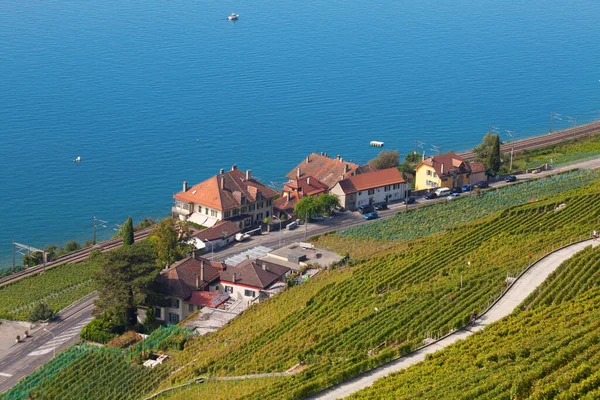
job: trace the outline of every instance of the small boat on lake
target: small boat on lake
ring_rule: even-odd
[[[232,15],[228,16],[228,20],[233,21],[238,20],[239,15],[235,13],[231,13],[231,14]]]

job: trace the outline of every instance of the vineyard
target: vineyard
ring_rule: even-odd
[[[192,331],[176,326],[171,326],[158,329],[145,339],[129,349],[124,350],[106,347],[99,347],[85,344],[72,346],[21,381],[8,392],[0,396],[1,400],[18,399],[29,397],[36,399],[76,398],[83,399],[135,399],[154,389],[171,371],[167,365],[157,366],[153,370],[130,361],[141,361],[142,353],[146,354],[158,350],[170,350],[172,339],[182,336],[189,337]]]
[[[4,287],[0,288],[0,318],[14,320],[25,320],[33,307],[41,301],[45,302],[53,310],[57,311],[69,305],[93,291],[94,287],[91,277],[93,272],[98,268],[94,262],[88,261],[83,263],[62,265],[49,270],[41,274],[22,279]]]
[[[498,399],[596,399],[600,397],[600,301],[600,248],[588,247],[562,264],[544,284],[524,302],[521,310],[487,328],[484,332],[429,356],[425,362],[377,381],[373,386],[355,394],[353,399],[432,399],[470,399],[475,398]]]
[[[288,398],[299,398],[348,378],[421,345],[425,335],[442,335],[463,324],[473,309],[483,311],[492,297],[502,290],[507,272],[516,273],[540,255],[561,244],[569,237],[589,235],[600,215],[600,195],[597,189],[588,187],[575,190],[537,202],[511,208],[482,221],[455,228],[432,239],[399,243],[399,252],[378,258],[356,261],[350,267],[323,273],[300,288],[293,288],[266,302],[253,307],[221,331],[191,341],[182,353],[175,356],[174,363],[185,367],[162,384],[161,388],[182,383],[198,376],[227,376],[284,371],[302,361],[307,369],[296,375],[276,380],[259,390],[248,389],[237,398],[280,398],[284,392]],[[567,206],[558,209],[563,202]],[[305,289],[313,291],[309,296]]]
[[[493,214],[499,211],[537,199],[583,186],[600,179],[600,172],[595,170],[578,170],[574,171],[487,191],[481,196],[464,194],[456,200],[431,205],[398,213],[392,218],[352,227],[343,232],[341,236],[347,236],[355,238],[367,238],[381,240],[409,240],[445,231],[461,224],[479,219]]]

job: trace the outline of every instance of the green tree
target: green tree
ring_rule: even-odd
[[[400,163],[400,158],[398,150],[382,150],[376,158],[372,159],[368,162],[369,166],[377,170],[382,169],[397,167]]]
[[[81,249],[81,245],[76,241],[70,241],[65,244],[64,250],[66,253],[70,253],[78,250]]]
[[[31,322],[44,321],[50,319],[54,316],[54,311],[44,302],[39,302],[32,310],[27,318],[27,320]]]
[[[41,252],[32,252],[34,253],[30,253],[23,256],[23,265],[27,268],[42,264],[43,260],[43,253]]]
[[[129,217],[125,222],[123,226],[123,245],[125,246],[129,246],[133,244],[134,242],[134,233],[132,217]]]
[[[176,261],[178,254],[178,234],[174,226],[172,218],[165,218],[154,227],[149,238],[158,256],[156,262],[161,266],[169,265],[175,261]]]
[[[299,200],[295,208],[295,212],[296,216],[305,222],[305,236],[307,235],[308,221],[313,217],[321,212],[321,208],[316,198],[308,196],[310,197],[305,197]]]
[[[486,161],[486,168],[488,171],[488,175],[493,176],[497,175],[500,169],[501,161],[500,144],[500,140],[498,135],[493,135],[493,141],[491,150],[488,155]]]
[[[485,163],[489,155],[492,150],[493,145],[498,135],[488,132],[483,138],[481,143],[477,146],[473,150],[477,156],[478,161]]]
[[[156,223],[152,218],[148,217],[146,218],[145,218],[137,225],[136,230],[140,229],[139,230],[151,227],[152,226]]]
[[[124,246],[104,254],[100,262],[102,267],[94,275],[94,279],[97,284],[99,298],[95,303],[96,308],[95,315],[111,315],[114,320],[121,322],[130,327],[136,323],[135,313],[137,305],[141,303],[147,294],[151,292],[152,283],[160,271],[160,267],[156,265],[155,260],[156,254],[151,244],[145,241],[129,246]]]
[[[316,201],[321,213],[329,215],[335,208],[340,207],[340,202],[338,196],[333,194],[323,194],[318,196]]]

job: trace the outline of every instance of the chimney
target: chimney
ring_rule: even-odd
[[[341,159],[341,157],[339,153],[336,158],[339,160]]]
[[[310,161],[310,156],[309,154],[306,158],[306,163],[309,163]]]
[[[196,287],[197,289],[200,288],[200,280],[198,276],[196,274]]]
[[[269,272],[269,268],[267,264],[263,264],[262,267],[264,271]]]
[[[307,177],[307,181],[306,179],[307,185],[310,185],[310,177]]]
[[[425,157],[425,151],[423,151],[422,157],[422,161],[424,161]]]
[[[444,165],[445,164],[441,163],[441,173],[443,176],[444,172]]]
[[[287,201],[289,201],[289,196],[290,194],[287,190],[285,193],[284,191],[284,196]]]
[[[186,192],[188,189],[187,181],[185,179],[183,182],[183,192]]]
[[[344,169],[344,173],[348,173],[349,169],[349,165],[347,164],[345,164]]]
[[[248,180],[252,179],[252,171],[250,170],[246,170],[246,180]]]
[[[220,170],[220,175],[223,175],[224,174],[224,170],[222,167]]]
[[[232,282],[235,283],[236,283],[236,276],[235,271],[232,275]]]
[[[204,260],[201,260],[200,276],[200,280],[203,281],[204,281]],[[199,287],[198,283],[197,286],[198,287]]]
[[[299,168],[297,168],[297,173],[296,175],[298,180],[300,178],[301,174],[301,169]]]
[[[224,177],[220,177],[220,186],[221,190],[224,190]]]
[[[231,168],[231,171],[233,171],[237,169],[237,165],[235,164],[233,164]]]

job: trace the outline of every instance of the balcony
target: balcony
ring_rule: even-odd
[[[193,212],[193,211],[186,208],[182,208],[175,206],[172,207],[172,212],[173,214],[177,214],[182,216],[189,217]]]

